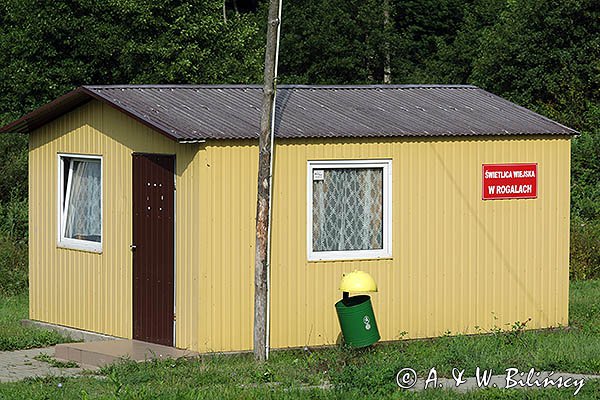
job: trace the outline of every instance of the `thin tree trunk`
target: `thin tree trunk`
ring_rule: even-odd
[[[384,50],[384,69],[383,80],[384,84],[390,84],[392,80],[391,71],[391,65],[390,46],[388,32],[389,32],[390,16],[390,0],[383,0],[384,33],[385,37]]]
[[[267,348],[268,288],[267,284],[269,272],[268,257],[268,244],[270,229],[270,212],[271,180],[272,136],[271,138],[276,84],[276,69],[278,44],[279,14],[280,0],[270,0],[268,18],[267,40],[265,55],[264,82],[260,128],[259,145],[258,183],[257,200],[256,229],[255,280],[254,313],[254,356],[257,361],[265,361],[267,357]]]
[[[223,3],[222,10],[224,22],[227,22],[226,4],[226,0],[223,0]]]

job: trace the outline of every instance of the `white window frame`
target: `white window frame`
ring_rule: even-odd
[[[307,255],[308,261],[344,260],[379,259],[392,257],[392,159],[378,159],[376,160],[330,160],[308,161],[307,166]],[[321,251],[313,251],[313,171],[321,169],[341,169],[344,168],[348,169],[371,168],[383,168],[383,249],[363,250]]]
[[[98,253],[102,253],[104,237],[103,226],[103,157],[99,155],[89,155],[79,154],[57,153],[58,170],[57,195],[58,236],[57,246],[63,248],[92,252]],[[70,186],[64,188],[64,173],[72,173],[72,169],[65,171],[63,159],[68,158],[74,161],[87,161],[91,159],[100,161],[100,179],[101,183],[100,192],[101,199],[100,210],[101,213],[100,220],[101,225],[100,230],[100,242],[96,242],[85,240],[69,238],[65,237],[66,221],[66,211],[69,207],[62,207],[65,200],[64,196],[70,194]],[[71,183],[71,178],[67,182]]]

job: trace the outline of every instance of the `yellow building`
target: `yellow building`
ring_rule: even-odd
[[[270,347],[275,348],[335,344],[341,334],[333,304],[342,296],[337,287],[343,274],[358,269],[371,273],[380,288],[372,299],[382,340],[433,337],[446,333],[474,333],[529,320],[526,328],[544,328],[568,324],[570,138],[577,132],[473,86],[391,85],[383,86],[282,86],[278,87],[274,167],[270,291]],[[126,338],[135,338],[203,352],[252,349],[255,223],[261,87],[253,86],[153,86],[87,86],[76,90],[0,129],[0,132],[29,132],[30,319]]]

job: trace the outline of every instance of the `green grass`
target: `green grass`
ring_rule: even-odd
[[[295,350],[273,352],[268,363],[255,364],[251,355],[207,356],[192,360],[164,360],[145,363],[122,362],[103,369],[99,372],[100,377],[88,376],[77,378],[46,378],[13,383],[0,384],[0,398],[53,399],[121,398],[126,399],[213,399],[217,398],[280,399],[362,399],[366,398],[419,399],[572,399],[574,389],[514,390],[490,389],[463,394],[440,390],[429,390],[417,393],[403,391],[395,385],[395,375],[403,367],[412,367],[423,377],[434,366],[441,376],[450,376],[453,367],[467,370],[464,376],[472,376],[477,366],[502,374],[506,368],[548,370],[600,374],[600,280],[571,283],[570,328],[547,331],[522,331],[518,326],[507,332],[496,331],[488,335],[443,337],[434,340],[412,341],[378,345],[367,350],[357,351],[341,348],[330,348],[311,351]],[[600,382],[587,382],[577,398],[596,399],[600,392]],[[315,387],[327,382],[331,388],[325,389]]]
[[[44,330],[34,328],[24,327],[20,324],[20,320],[28,317],[28,298],[27,293],[8,297],[0,297],[0,351],[22,349],[51,346],[60,343],[70,341],[56,333]]]

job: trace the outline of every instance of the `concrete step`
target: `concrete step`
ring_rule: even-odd
[[[55,349],[55,358],[62,360],[75,362],[88,365],[101,367],[112,363],[121,359],[126,359],[141,362],[157,358],[160,359],[175,359],[183,357],[192,357],[198,355],[198,353],[166,346],[134,340],[116,339],[118,340],[111,340],[83,343],[69,343],[57,345]]]
[[[33,320],[23,319],[21,321],[22,326],[31,327],[57,332],[62,336],[71,338],[72,339],[78,341],[90,342],[102,340],[112,340],[119,339],[116,337],[97,333],[60,325]]]

